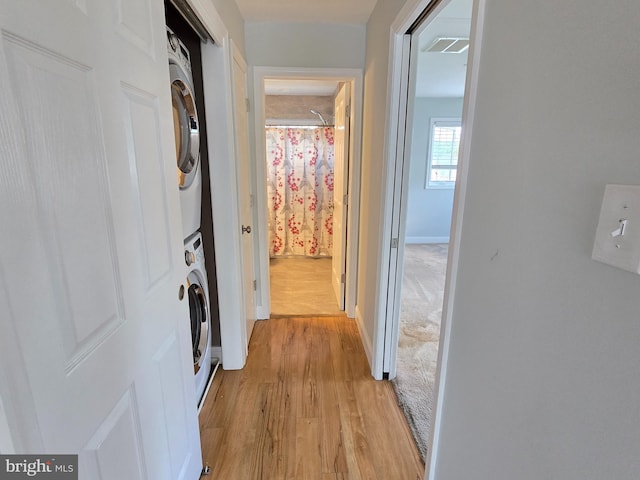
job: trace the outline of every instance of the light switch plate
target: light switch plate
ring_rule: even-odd
[[[615,267],[635,273],[640,273],[640,186],[620,185],[606,185],[592,255],[594,260],[608,264]]]

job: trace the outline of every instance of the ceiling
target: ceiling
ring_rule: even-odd
[[[416,97],[463,97],[465,84],[468,50],[462,53],[435,53],[422,51],[430,46],[437,37],[458,37],[469,38],[471,20],[472,0],[452,0],[430,23],[419,29],[418,38],[418,60],[416,90]]]
[[[467,51],[460,53],[434,53],[423,51],[438,37],[469,37],[473,0],[452,0],[432,21],[418,28],[415,34],[418,39],[416,97],[463,97],[466,75]],[[309,21],[331,23],[365,23],[375,5],[376,0],[287,0],[236,0],[242,14],[247,21]],[[264,82],[267,95],[332,95],[336,90],[337,82],[324,80],[294,80],[275,79]],[[338,5],[344,10],[337,17]]]
[[[239,9],[246,22],[302,22],[348,24],[366,24],[377,0],[249,0],[236,0]]]

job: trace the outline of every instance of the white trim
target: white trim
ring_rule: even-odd
[[[387,285],[387,300],[385,316],[385,341],[383,363],[383,372],[387,372],[389,378],[395,378],[396,372],[399,332],[399,319],[401,287],[404,268],[404,242],[400,241],[406,237],[406,212],[408,200],[408,189],[410,164],[410,143],[409,138],[413,128],[408,124],[413,117],[413,108],[414,102],[408,102],[409,98],[415,98],[415,80],[411,75],[410,64],[417,65],[415,50],[412,59],[410,55],[412,36],[405,33],[402,38],[401,70],[400,74],[402,79],[409,78],[409,82],[401,81],[399,95],[397,102],[397,136],[393,166],[394,170],[392,184],[393,212],[391,220],[391,237],[399,240],[396,248],[391,247],[389,255],[389,279]]]
[[[386,321],[388,302],[388,294],[391,254],[391,236],[393,213],[393,201],[396,161],[396,154],[399,122],[398,118],[400,106],[398,100],[401,96],[401,81],[403,69],[403,54],[405,47],[404,31],[408,29],[409,25],[401,31],[396,28],[390,32],[386,106],[385,127],[387,134],[383,149],[383,157],[385,165],[382,171],[382,213],[378,234],[380,239],[378,255],[381,261],[376,292],[377,303],[374,313],[374,325],[372,349],[371,373],[374,378],[379,379],[383,377],[384,363],[384,352],[387,326]],[[404,11],[407,5],[405,4],[400,14]]]
[[[405,244],[448,244],[451,238],[447,236],[435,237],[437,236],[412,236],[410,237],[405,237]]]
[[[363,74],[361,69],[345,68],[294,68],[258,66],[253,68],[254,74],[254,127],[255,131],[256,207],[257,218],[256,247],[259,252],[259,263],[256,275],[258,279],[257,303],[259,320],[269,318],[270,308],[269,265],[269,254],[267,233],[266,170],[264,150],[261,146],[265,144],[264,78],[283,78],[292,79],[319,78],[351,82],[351,121],[352,133],[350,147],[348,201],[349,205],[345,296],[345,310],[348,317],[353,318],[356,314],[356,307],[359,224],[361,158]]]
[[[266,199],[266,161],[262,146],[267,141],[264,127],[266,120],[264,101],[264,76],[258,76],[258,67],[253,67],[253,85],[254,91],[253,102],[255,145],[254,155],[255,161],[256,189],[256,220],[257,230],[254,237],[255,241],[254,248],[257,247],[258,261],[256,276],[258,280],[258,288],[256,294],[258,309],[258,319],[266,319],[270,318],[271,305],[270,300],[269,249],[267,231],[267,225],[268,211]]]

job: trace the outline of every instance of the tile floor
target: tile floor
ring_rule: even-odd
[[[310,315],[344,315],[339,309],[331,283],[331,258],[319,258],[292,257],[288,258],[275,258],[270,260],[271,317]]]

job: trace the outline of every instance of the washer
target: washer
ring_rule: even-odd
[[[200,127],[194,93],[190,55],[188,50],[180,39],[167,26],[167,44],[170,75],[173,118],[176,150],[177,170],[182,215],[183,233],[183,238],[187,238],[200,228],[201,198],[202,187],[200,159]]]
[[[206,275],[204,253],[201,234],[197,232],[185,241],[185,260],[187,267],[186,289],[188,294],[190,317],[190,323],[196,392],[199,406],[202,401],[211,369],[211,320],[208,284]]]

